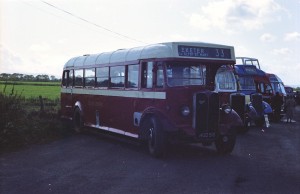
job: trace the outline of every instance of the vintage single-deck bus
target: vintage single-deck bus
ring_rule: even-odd
[[[220,96],[220,100],[221,104],[230,104],[231,108],[237,112],[242,120],[244,124],[244,125],[239,128],[239,132],[240,132],[244,133],[248,131],[250,126],[252,115],[256,115],[256,111],[255,110],[251,104],[252,103],[246,102],[246,96],[240,89],[240,84],[238,79],[236,79],[236,75],[235,68],[234,66],[227,65],[219,68],[216,74],[215,79],[216,86],[215,89],[219,94]]]
[[[215,83],[215,76],[218,68],[224,65],[235,63],[234,47],[228,46],[196,42],[168,42],[127,49],[122,49],[111,52],[81,56],[70,59],[65,65],[63,69],[61,92],[61,101],[62,117],[73,121],[75,130],[80,131],[85,126],[96,128],[132,137],[147,142],[150,154],[154,156],[161,156],[165,151],[166,143],[171,139],[179,139],[191,142],[201,142],[205,145],[209,145],[214,141],[218,151],[222,153],[229,153],[234,149],[236,134],[236,127],[242,125],[242,121],[236,112],[227,105],[221,107],[219,101],[219,94],[214,91]]]
[[[251,124],[253,122],[260,126],[264,124],[265,114],[270,113],[267,111],[272,111],[270,105],[263,101],[261,94],[257,94],[256,88],[254,80],[254,76],[258,75],[256,68],[252,63],[250,65],[242,64],[237,64],[233,66],[223,66],[218,69],[216,76],[216,89],[220,94],[220,98],[222,103],[226,103],[230,104],[233,109],[238,113],[244,123],[243,127],[239,128],[239,131],[244,133],[248,131]],[[243,57],[244,63],[246,62],[245,57]],[[257,108],[257,111],[254,107],[254,103]],[[268,120],[265,122],[268,123]],[[259,107],[256,106],[259,105]]]
[[[274,74],[269,74],[261,70],[260,64],[258,60],[259,59],[254,58],[244,57],[236,57],[237,61],[242,61],[242,64],[246,65],[251,66],[256,69],[256,75],[253,76],[257,91],[262,94],[262,97],[265,102],[265,106],[269,116],[271,120],[276,120],[273,116],[274,103],[272,103],[273,99],[273,95],[274,97],[277,91],[281,96],[284,102],[286,94],[286,93],[282,82],[280,78]],[[284,112],[284,103],[281,108],[281,117],[283,117],[285,113]],[[269,105],[271,105],[271,108],[269,108]]]
[[[235,72],[238,77],[239,87],[239,92],[246,94],[246,103],[251,105],[255,108],[256,114],[251,116],[251,120],[254,121],[257,126],[261,126],[265,124],[268,125],[269,121],[268,116],[272,113],[272,109],[269,103],[264,100],[264,95],[263,91],[268,85],[266,78],[266,73],[260,69],[260,65],[258,59],[254,58],[244,57],[237,57],[237,63],[235,66]]]
[[[268,94],[270,97],[270,102],[273,109],[275,109],[273,101],[273,97],[276,95],[277,91],[281,97],[283,102],[284,102],[281,107],[280,116],[278,119],[279,119],[285,116],[285,108],[284,106],[287,95],[283,81],[276,75],[272,73],[266,73],[266,75],[268,78],[270,82],[272,89]],[[275,120],[277,119],[275,118],[271,118]],[[274,116],[273,114],[272,116]]]
[[[275,95],[277,91],[281,96],[286,97],[287,95],[287,93],[286,93],[284,84],[282,80],[276,75],[272,73],[268,73],[266,74],[269,79],[270,83],[271,83],[272,91],[273,93],[271,94]]]
[[[268,115],[273,112],[272,111],[271,107],[267,102],[263,101],[263,97],[261,93],[257,90],[254,77],[261,77],[260,73],[256,67],[252,65],[236,65],[235,68],[236,75],[238,75],[239,88],[239,92],[240,92],[246,95],[246,102],[249,109],[250,105],[254,107],[256,114],[249,114],[252,121],[254,121],[257,126],[261,126],[265,124],[269,123],[268,119]]]

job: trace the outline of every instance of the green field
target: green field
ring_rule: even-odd
[[[59,98],[60,98],[60,83],[58,82],[16,82],[12,83],[12,82],[7,83],[3,82],[0,82],[0,92],[4,92],[7,94],[11,94],[13,89],[15,91],[12,93],[19,94],[27,99],[30,98],[36,98],[40,96],[44,98],[52,99],[53,100]]]

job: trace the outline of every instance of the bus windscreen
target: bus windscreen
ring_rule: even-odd
[[[199,65],[187,63],[175,63],[167,65],[167,79],[168,85],[172,87],[177,86],[199,85],[205,85],[206,75],[206,66],[204,65]]]

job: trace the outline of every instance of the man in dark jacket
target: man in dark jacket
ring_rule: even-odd
[[[274,113],[274,119],[275,121],[279,121],[280,120],[280,116],[281,108],[283,103],[283,99],[282,96],[280,96],[279,92],[276,92],[276,94],[273,98],[272,101],[272,105]]]

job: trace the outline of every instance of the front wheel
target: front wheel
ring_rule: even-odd
[[[216,147],[218,152],[221,154],[228,154],[232,152],[235,145],[236,139],[236,132],[233,128],[230,133],[222,135],[219,135],[219,136],[215,142]]]
[[[143,131],[145,131],[147,135],[147,143],[149,152],[152,156],[157,157],[161,157],[165,153],[166,145],[166,141],[165,134],[162,128],[160,121],[155,117],[151,117],[144,121],[143,126]]]

